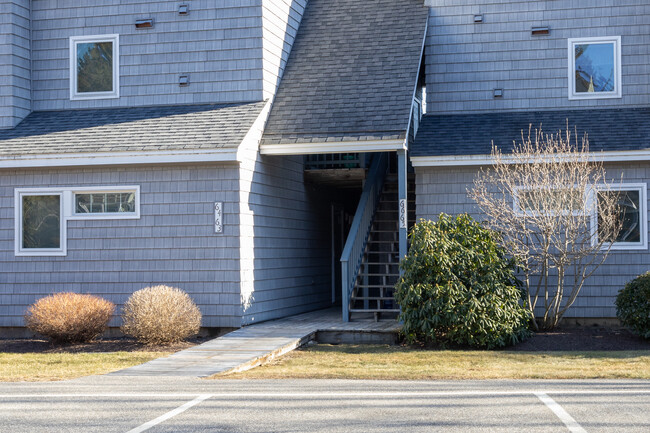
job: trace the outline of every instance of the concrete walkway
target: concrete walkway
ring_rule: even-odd
[[[343,333],[386,333],[393,334],[397,332],[400,325],[394,320],[375,322],[370,320],[345,323],[341,321],[340,308],[332,308],[248,326],[242,328],[223,336],[163,358],[156,359],[141,365],[108,374],[120,376],[184,376],[205,377],[216,373],[242,371],[254,367],[292,350],[313,339],[318,331],[330,334]]]

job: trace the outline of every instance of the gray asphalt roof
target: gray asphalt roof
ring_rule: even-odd
[[[0,156],[8,156],[32,154],[56,154],[98,152],[152,151],[196,149],[237,148],[264,106],[265,102],[219,105],[189,105],[87,110],[47,111],[32,113],[15,128],[7,130],[0,130]]]
[[[428,14],[428,9],[421,0],[310,0],[305,11],[272,108],[263,139],[265,145],[301,142],[364,140],[404,138],[408,124],[410,109],[417,77]]]
[[[530,124],[533,129],[541,127],[545,133],[556,133],[560,130],[565,131],[568,123],[569,128],[573,133],[576,129],[580,140],[587,132],[590,150],[595,151],[613,151],[650,149],[650,107],[642,108],[610,109],[591,109],[533,112],[505,112],[482,114],[436,115],[424,115],[415,141],[409,149],[412,156],[486,155],[491,153],[491,141],[505,153],[512,149],[513,141],[521,142],[522,132],[527,137]]]

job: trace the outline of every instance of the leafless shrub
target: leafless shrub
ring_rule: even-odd
[[[588,138],[584,136],[580,145],[572,143],[572,133],[568,130],[554,134],[544,134],[540,128],[531,135],[530,127],[527,139],[522,133],[521,143],[514,143],[513,153],[505,155],[493,145],[492,153],[493,165],[480,171],[469,194],[487,217],[485,224],[503,234],[505,246],[518,260],[528,295],[528,305],[533,324],[536,328],[535,309],[543,304],[543,314],[538,319],[543,329],[554,328],[574,302],[585,282],[605,259],[621,228],[620,210],[617,193],[607,179],[602,162],[594,161],[589,152]]]
[[[25,322],[28,329],[51,339],[56,342],[87,342],[102,334],[106,330],[109,321],[115,310],[115,305],[107,300],[87,294],[67,293],[58,293],[40,299],[28,308],[25,318]]]
[[[186,292],[176,288],[160,285],[137,290],[125,303],[122,316],[123,322],[121,329],[125,334],[133,336],[139,341],[146,344],[169,344],[183,340],[198,333],[201,322],[201,314],[198,308]]]

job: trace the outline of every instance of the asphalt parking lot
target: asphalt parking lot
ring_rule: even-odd
[[[268,381],[212,381],[197,379],[112,377],[104,376],[52,383],[16,383],[0,385],[0,431],[15,432],[319,432],[492,432],[496,431],[527,432],[650,432],[650,381],[481,381],[443,382],[288,380]]]

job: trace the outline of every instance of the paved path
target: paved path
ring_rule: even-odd
[[[185,376],[204,377],[227,371],[242,371],[259,365],[296,348],[312,339],[317,331],[395,332],[400,326],[396,321],[358,321],[345,323],[341,321],[340,309],[328,309],[248,326],[202,344],[144,364],[109,374],[119,376]]]
[[[647,433],[650,428],[650,382],[630,380],[543,381],[390,381],[302,380],[209,380],[193,378],[95,376],[71,381],[51,383],[0,383],[0,431],[16,433],[29,432],[68,433],[163,433],[217,432],[240,433],[344,433],[443,432],[447,433],[502,432]]]

